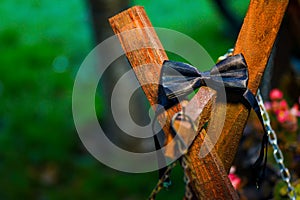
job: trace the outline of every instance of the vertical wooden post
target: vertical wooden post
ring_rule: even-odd
[[[243,53],[248,66],[249,74],[249,81],[248,86],[251,91],[256,94],[274,43],[289,0],[251,0],[248,11],[245,18],[235,46],[234,54]],[[236,104],[229,103],[227,106],[225,122],[222,132],[215,147],[228,173],[234,159],[249,113],[249,111],[242,103]],[[217,115],[223,115],[223,113],[217,113]]]

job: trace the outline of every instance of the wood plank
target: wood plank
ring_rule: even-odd
[[[213,149],[203,158],[199,158],[200,148],[207,148],[207,146],[203,146],[204,138],[206,139],[206,144],[211,144],[207,142],[209,139],[203,126],[209,119],[211,115],[211,112],[214,112],[213,105],[215,102],[216,94],[213,92],[206,92],[206,90],[212,90],[206,87],[201,87],[189,103],[183,107],[185,115],[189,116],[196,126],[196,130],[192,129],[190,122],[179,120],[175,120],[173,127],[181,138],[184,138],[185,143],[189,143],[195,134],[196,138],[193,142],[187,154],[184,156],[188,165],[188,171],[187,169],[188,176],[191,181],[190,186],[195,199],[221,199],[225,200],[230,199],[239,199],[239,196],[229,180],[227,173],[215,149]],[[208,102],[203,105],[203,101]],[[206,94],[210,94],[210,97]]]
[[[255,0],[251,2],[247,15],[235,48],[235,54],[242,52],[244,55],[248,64],[250,73],[249,88],[255,93],[257,89],[278,30],[287,2],[288,1],[281,1],[277,2],[269,1],[264,2]],[[154,31],[150,28],[141,30],[139,33],[127,36],[119,35],[119,38],[129,60],[136,74],[151,105],[155,105],[157,101],[157,85],[160,75],[160,67],[163,61],[168,59]],[[213,163],[223,163],[225,171],[229,170],[236,152],[242,132],[249,114],[247,109],[241,104],[228,104],[225,125],[218,143],[210,154],[214,156],[209,159]],[[141,7],[134,7],[110,19],[111,24],[115,33],[121,33],[136,28],[151,27],[152,25]],[[166,118],[166,124],[163,128],[169,141],[172,141],[169,124],[171,118],[173,114],[181,109],[179,105],[164,113],[163,117],[158,119],[163,122],[162,118]],[[195,164],[194,168],[197,172],[197,167],[203,171],[198,156],[191,155],[192,150],[189,154],[190,159],[188,159],[191,165]],[[147,48],[143,48],[136,51],[132,51],[131,41],[134,39],[134,45],[141,46],[146,44]],[[140,66],[151,63],[149,71],[146,76]],[[204,177],[200,173],[195,180],[203,180]],[[197,138],[195,143],[201,143],[201,139]],[[219,154],[214,154],[215,149]],[[145,82],[152,84],[144,85]],[[268,23],[271,18],[272,23]],[[201,133],[205,136],[205,131]],[[191,148],[195,148],[194,143]],[[198,189],[194,187],[197,193]],[[170,150],[170,155],[173,153]],[[201,146],[195,146],[198,148]]]
[[[168,59],[154,30],[151,30],[151,24],[143,8],[136,6],[125,11],[111,18],[110,21],[112,28],[119,38],[122,46],[130,63],[133,68],[145,94],[151,105],[157,104],[157,95],[161,66],[164,60]],[[218,196],[219,199],[237,199],[237,195],[230,182],[224,169],[222,163],[213,150],[203,162],[199,157],[199,148],[202,143],[203,138],[206,134],[205,130],[200,128],[210,118],[210,110],[213,96],[215,96],[215,92],[203,86],[189,103],[186,109],[192,119],[197,122],[200,134],[196,136],[196,141],[191,146],[192,151],[186,157],[189,163],[190,169],[196,175],[189,174],[192,181],[191,186],[194,195],[198,198],[202,197],[206,199],[210,199]],[[181,109],[180,104],[167,110],[163,115],[166,119],[166,123],[163,128],[165,133],[168,138],[168,142],[172,140],[172,135],[170,131],[170,122],[173,115]],[[144,29],[128,34],[120,34],[136,28],[143,28],[147,27],[150,29]],[[165,154],[172,156],[174,149],[170,149],[170,154]],[[147,71],[141,66],[148,65]],[[185,133],[191,129],[187,129],[181,133]],[[208,173],[208,175],[203,176],[203,173]],[[145,84],[149,82],[153,84]],[[136,48],[136,50],[131,50]]]
[[[168,58],[157,35],[154,30],[151,23],[146,14],[143,7],[139,6],[135,6],[110,18],[109,21],[113,30],[118,37],[129,61],[146,96],[154,110],[156,110],[158,87],[161,69],[162,64],[164,60],[168,60]],[[173,138],[170,129],[170,121],[173,115],[181,109],[181,105],[177,105],[158,116],[158,121],[163,127],[166,138],[166,143],[171,142]],[[166,149],[165,154],[171,158],[173,157],[174,152],[172,147]]]
[[[289,0],[251,0],[248,11],[245,18],[234,49],[234,54],[243,53],[249,69],[249,80],[248,87],[255,95],[258,88],[274,43]],[[247,120],[250,112],[241,104],[229,104],[227,105],[226,118],[222,132],[215,147],[219,156],[222,161],[227,172],[229,171],[233,161]],[[223,115],[223,113],[217,113],[217,115]]]

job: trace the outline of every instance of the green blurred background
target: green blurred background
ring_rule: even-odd
[[[95,27],[102,28],[109,35],[114,34],[106,28],[109,23],[96,25],[92,23],[92,1],[76,0],[63,1],[43,0],[1,0],[0,5],[0,112],[0,199],[122,199],[127,200],[146,199],[157,181],[157,172],[141,174],[129,174],[113,170],[103,165],[91,156],[85,149],[78,136],[73,123],[71,107],[73,82],[77,71],[87,54],[96,46],[98,42],[105,39],[98,36]],[[107,15],[111,16],[130,6],[138,4],[144,6],[154,26],[173,29],[184,33],[198,41],[209,53],[214,59],[223,54],[234,45],[236,34],[222,15],[214,2],[206,0],[200,1],[178,1],[164,0],[156,1],[136,0],[130,2],[125,6],[116,9]],[[164,191],[160,194],[158,199],[181,199],[184,192],[181,170],[178,166],[172,174],[173,185],[169,191]],[[242,22],[249,1],[229,1],[236,17]],[[101,114],[105,106],[103,94],[101,90],[97,95],[97,112]],[[113,2],[106,1],[97,9],[109,10]]]

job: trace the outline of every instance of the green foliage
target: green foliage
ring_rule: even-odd
[[[289,199],[287,193],[287,187],[286,183],[282,181],[278,181],[274,189],[274,199],[277,200],[285,199]],[[292,183],[293,186],[295,190],[296,196],[296,200],[299,200],[300,198],[300,184],[299,180],[297,181]]]
[[[76,163],[80,144],[72,121],[71,100],[73,77],[80,63],[91,47],[90,30],[87,23],[87,13],[82,1],[77,0],[66,3],[47,1],[1,1],[0,12],[5,20],[1,22],[0,33],[0,58],[1,62],[0,73],[0,94],[1,98],[0,117],[0,199],[41,198],[48,198],[60,196],[62,189],[67,196],[72,197],[73,189],[72,185],[76,182],[86,182],[91,176],[86,176],[86,170]],[[78,31],[73,31],[75,26]],[[83,191],[83,195],[89,192]],[[80,175],[76,176],[77,170]],[[96,164],[92,163],[91,167]]]

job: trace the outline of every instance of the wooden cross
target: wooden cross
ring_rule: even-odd
[[[221,134],[217,143],[207,156],[201,159],[199,157],[199,150],[207,131],[201,128],[204,122],[208,120],[209,112],[204,109],[197,113],[193,119],[197,124],[199,133],[190,148],[186,156],[189,164],[190,170],[194,174],[189,174],[191,181],[190,185],[195,199],[238,199],[238,196],[227,177],[227,174],[231,166],[236,153],[241,136],[249,114],[249,110],[241,103],[235,104],[228,103],[227,107],[225,123]],[[158,86],[162,62],[169,59],[166,54],[143,8],[138,6],[135,6],[109,19],[111,25],[114,31],[118,35],[120,42],[150,104],[154,109],[157,102]],[[235,46],[234,54],[243,53],[248,65],[249,75],[249,79],[248,88],[255,94],[258,88],[285,11],[289,0],[251,0],[248,11],[246,16]],[[204,108],[211,103],[215,95],[214,91],[203,86],[189,103],[186,108],[200,107]],[[181,109],[180,103],[158,116],[158,121],[162,123],[166,120],[163,127],[167,142],[172,141],[172,135],[170,129],[170,122],[173,115]],[[119,34],[138,28],[143,28],[131,34]],[[150,65],[152,66],[146,71],[139,66]],[[133,47],[147,46],[147,48],[142,48],[132,51]],[[172,155],[171,151],[165,153]],[[217,115],[222,115],[222,113],[217,113]],[[184,124],[179,124],[184,127]]]

